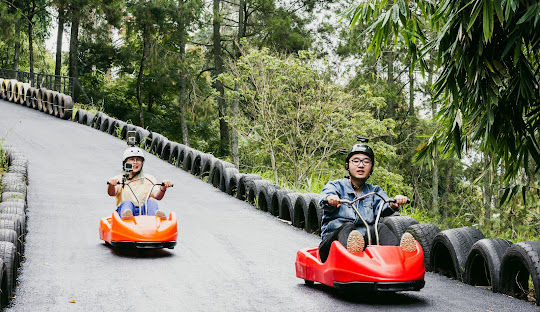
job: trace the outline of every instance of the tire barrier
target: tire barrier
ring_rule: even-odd
[[[152,132],[152,138],[149,149],[148,150],[151,154],[158,155],[159,155],[158,150],[161,141],[165,139],[165,137],[158,133],[154,132]]]
[[[30,87],[26,89],[25,94],[25,98],[24,105],[30,108],[34,107],[33,106],[35,89],[34,87]]]
[[[150,131],[147,130],[140,127],[136,127],[136,140],[137,144],[141,146],[141,145],[144,146],[146,145],[150,138]],[[121,122],[118,123],[123,123],[125,126],[125,123]]]
[[[0,99],[3,100],[5,99],[5,90],[4,81],[6,81],[2,78],[0,78]]]
[[[46,90],[45,93],[45,97],[46,99],[44,107],[44,112],[50,114],[50,115],[54,115],[54,107],[53,109],[54,103],[54,95],[53,91],[50,90]]]
[[[486,238],[478,229],[469,227],[463,227],[461,228],[451,229],[439,232],[435,237],[431,246],[430,259],[430,266],[433,271],[442,274],[446,276],[455,278],[462,281],[464,277],[464,270],[467,257],[474,243],[481,239]]]
[[[256,179],[254,180],[249,180],[246,184],[246,201],[252,204],[256,204],[256,201],[258,201],[258,197],[260,192],[263,185],[269,185],[271,182],[267,180],[260,179],[260,180]],[[258,204],[257,202],[257,206],[258,208]]]
[[[292,222],[292,216],[296,215],[295,214],[294,212],[295,204],[297,199],[301,194],[302,193],[294,192],[290,192],[292,193],[287,193],[283,198],[280,205],[279,210],[279,218],[283,220],[290,221]]]
[[[297,198],[294,204],[293,213],[291,220],[293,226],[300,228],[307,229],[307,221],[309,218],[309,208],[312,198],[319,199],[319,194],[311,193],[301,193]]]
[[[537,306],[540,306],[540,241],[526,241],[513,244],[507,249],[502,259],[499,283],[501,287],[501,292],[508,295],[521,299],[533,301],[533,297]],[[528,286],[531,280],[534,291]]]
[[[268,184],[270,185],[262,185],[258,197],[258,201],[259,207],[262,211],[266,211],[271,213],[272,199],[272,197],[276,191],[280,189],[280,187],[276,185],[272,184]]]
[[[200,153],[199,151],[191,148],[189,148],[189,152],[187,154],[184,158],[183,165],[183,170],[191,173],[193,171],[193,167],[195,164],[195,160]]]
[[[241,200],[246,200],[247,192],[248,192],[247,185],[250,181],[257,180],[261,180],[262,178],[261,176],[254,174],[241,174],[239,177],[237,185],[237,192],[236,197]],[[233,167],[235,166],[230,166]]]
[[[5,157],[8,166],[7,173],[3,174],[0,180],[0,189],[1,193],[0,200],[0,284],[0,305],[2,308],[8,305],[10,300],[14,297],[13,293],[15,289],[19,268],[24,259],[24,245],[26,233],[26,196],[28,176],[28,159],[11,146],[5,146],[1,149],[5,151]]]
[[[388,226],[391,231],[400,239],[402,236],[406,231],[408,227],[415,224],[419,224],[419,222],[415,219],[411,217],[405,216],[390,216],[385,218],[384,217],[383,223]]]
[[[174,142],[170,142],[167,138],[163,137],[163,138],[158,144],[156,151],[156,155],[161,159],[167,161],[169,160],[171,153],[171,144]]]
[[[201,156],[200,173],[200,177],[204,179],[205,177],[209,176],[210,170],[213,166],[214,162],[216,162],[217,158],[210,154],[204,154],[204,156]]]
[[[292,192],[291,190],[285,189],[278,189],[280,190],[276,190],[272,196],[271,203],[269,210],[270,213],[275,216],[280,217],[281,204],[283,199],[287,194]]]
[[[238,181],[240,174],[238,170],[234,167],[229,167],[231,168],[225,168],[223,172],[223,178],[224,186],[221,188],[224,188],[224,192],[234,197],[236,197],[236,196]]]
[[[473,244],[466,261],[465,268],[464,282],[470,285],[488,287],[494,292],[500,292],[501,286],[499,281],[501,262],[505,252],[513,244],[509,241],[504,239],[482,239]]]
[[[408,227],[407,232],[413,235],[414,239],[418,241],[422,248],[424,253],[424,261],[425,267],[427,271],[431,271],[430,256],[431,250],[431,246],[436,235],[441,231],[436,225],[429,223],[425,223],[421,224],[414,224]]]
[[[225,161],[220,160],[216,160],[214,164],[210,170],[209,176],[207,182],[211,184],[215,187],[220,189],[223,191],[225,190],[224,185],[224,178],[223,174],[225,168],[230,168],[234,167],[234,165]]]

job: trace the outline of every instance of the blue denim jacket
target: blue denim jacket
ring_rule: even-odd
[[[354,200],[357,196],[348,179],[344,178],[328,182],[325,186],[321,193],[319,204],[323,210],[323,214],[321,228],[321,236],[323,239],[341,226],[346,222],[352,222],[356,225],[356,229],[366,236],[366,230],[364,225],[351,206],[347,204],[341,204],[339,208],[328,205],[323,205],[322,201],[332,194],[338,195],[342,199]],[[375,224],[375,219],[380,203],[382,199],[377,196],[370,196],[355,203],[359,212],[369,225]],[[358,197],[362,196],[368,193],[376,192],[388,199],[387,193],[378,186],[366,183]],[[383,206],[383,211],[380,216],[391,215],[394,211],[386,202]]]

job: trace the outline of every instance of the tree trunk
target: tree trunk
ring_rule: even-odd
[[[241,41],[244,35],[244,14],[245,0],[239,0],[238,21],[238,32],[236,50],[236,57],[238,60],[241,56]],[[239,169],[239,157],[238,136],[236,128],[232,126],[231,131],[231,156],[233,164]],[[232,118],[236,118],[236,117],[239,112],[239,99],[235,98],[232,104],[232,110],[231,112]],[[235,83],[235,90],[237,90],[237,87]]]
[[[33,25],[31,17],[28,22],[28,30],[29,56],[29,66],[31,77],[33,77],[34,69],[34,65],[33,46]],[[34,14],[30,15],[33,16],[33,15]],[[33,80],[32,83],[33,85]]]
[[[79,17],[79,13],[77,9],[73,9],[72,14],[70,42],[69,59],[69,76],[75,79],[79,78],[78,77],[78,43],[79,21],[80,23]],[[77,97],[74,88],[72,96],[74,101],[76,101]]]
[[[415,111],[414,102],[415,98],[414,93],[414,85],[415,81],[414,77],[414,73],[411,68],[411,70],[409,72],[409,111],[408,115],[411,116],[415,116]]]
[[[59,16],[58,21],[57,42],[56,49],[55,74],[55,76],[59,76],[61,75],[62,57],[61,52],[62,54],[62,42],[63,34],[65,19],[64,13],[64,9],[61,3],[58,12]],[[65,90],[60,90],[61,86],[61,79],[58,77],[56,77],[55,82],[56,90],[60,91],[65,92]]]
[[[449,196],[452,191],[453,173],[454,166],[451,164],[447,171],[445,184],[446,186],[444,196],[442,201],[442,205],[440,207],[442,217],[445,219],[448,217],[448,207],[450,207],[448,200]]]
[[[220,22],[221,18],[219,14],[220,4],[220,0],[213,0],[213,36],[214,62],[215,66],[214,75],[214,79],[218,77],[223,71],[223,62],[221,44],[221,39],[220,30],[221,24]],[[226,109],[227,109],[224,97],[224,85],[219,81],[215,79],[215,87],[218,93],[217,99],[219,115],[220,135],[220,154],[224,155],[228,154],[229,136],[228,125],[225,119],[227,114]]]
[[[491,217],[491,209],[493,200],[492,173],[492,169],[490,157],[488,155],[484,155],[484,164],[487,171],[484,178],[484,207],[485,211],[484,216],[484,225],[489,225]]]
[[[388,110],[387,108],[388,115],[391,119],[395,116],[396,110],[396,104],[394,98],[394,94],[395,90],[394,85],[394,68],[393,64],[395,56],[395,52],[388,52],[387,63],[387,81],[388,89],[387,104]]]
[[[13,69],[16,71],[20,70],[19,69],[19,65],[20,47],[20,35],[21,21],[22,17],[16,21],[15,30],[15,41],[14,54]],[[14,79],[20,79],[16,76],[17,74],[16,72],[14,77]]]
[[[435,156],[433,161],[432,180],[432,208],[436,215],[440,215],[439,208],[438,198],[439,178],[438,167],[439,157]],[[432,100],[431,93],[431,88],[433,76],[431,68],[428,72],[428,80],[426,86],[426,95],[428,93],[431,104],[432,117],[434,121],[437,110],[436,103]]]
[[[142,98],[141,92],[142,80],[144,72],[145,64],[148,55],[150,35],[149,30],[146,25],[143,32],[143,54],[142,54],[140,66],[137,80],[136,91],[137,100],[139,105],[140,125],[144,129],[144,114]]]
[[[180,36],[180,56],[182,64],[180,76],[180,91],[179,100],[181,125],[182,137],[182,141],[184,145],[189,146],[189,136],[186,118],[187,94],[186,82],[185,55],[185,49],[186,45],[185,40],[185,34],[183,30]]]

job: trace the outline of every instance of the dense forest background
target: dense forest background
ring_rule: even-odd
[[[77,77],[90,99],[77,98],[84,106],[160,133],[173,140],[230,161],[243,172],[257,173],[281,186],[305,192],[319,192],[328,180],[344,176],[344,155],[359,135],[369,137],[376,156],[374,173],[368,182],[382,186],[390,195],[405,194],[414,200],[403,212],[420,220],[438,224],[442,229],[465,226],[478,226],[487,237],[502,237],[513,241],[540,240],[539,166],[540,84],[540,4],[535,1],[415,1],[368,1],[361,4],[347,0],[295,0],[284,2],[269,0],[109,0],[1,0],[0,5],[0,68]],[[55,52],[47,50],[46,43],[56,38]],[[63,46],[62,37],[68,38],[69,46]]]

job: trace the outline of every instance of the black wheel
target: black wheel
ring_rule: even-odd
[[[13,298],[13,290],[15,286],[15,282],[17,277],[18,266],[16,254],[16,247],[10,242],[1,241],[0,244],[0,257],[4,263],[6,267],[7,275],[7,286],[8,298]]]
[[[248,189],[247,188],[247,184],[251,181],[256,180],[260,180],[263,178],[259,175],[253,174],[244,174],[240,176],[240,177],[237,188],[237,198],[241,200],[246,200],[247,194]]]
[[[482,239],[473,244],[473,245],[466,261],[465,267],[464,282],[474,286],[481,286],[490,287],[493,292],[500,292],[500,285],[499,280],[501,261],[506,251],[512,244],[510,241],[503,239]]]
[[[323,210],[319,204],[320,198],[320,194],[312,194],[311,198],[309,203],[308,214],[306,218],[306,231],[313,233],[320,234],[320,228],[322,220]]]
[[[292,216],[294,216],[294,206],[299,195],[301,194],[296,192],[290,192],[292,193],[287,193],[283,198],[279,208],[279,218],[283,220],[290,221],[292,222]]]
[[[415,224],[410,226],[406,231],[407,232],[413,235],[413,236],[420,244],[423,250],[424,256],[424,262],[426,270],[431,271],[430,256],[431,250],[431,246],[435,237],[440,231],[440,230],[436,225],[428,223],[422,224]]]
[[[531,301],[533,295],[537,306],[540,306],[540,241],[527,241],[514,244],[507,249],[503,257],[501,266],[500,281],[501,291],[508,295],[522,299]],[[534,289],[530,289],[530,282],[531,282]]]
[[[386,217],[383,222],[385,224],[389,227],[391,231],[395,234],[398,239],[400,239],[405,232],[409,226],[420,223],[417,220],[411,217],[405,216],[393,216],[391,217]]]
[[[232,168],[225,168],[223,172],[223,176],[224,190],[221,190],[232,196],[235,196],[237,188],[235,180],[235,175],[239,173],[237,169],[234,167],[230,167]]]
[[[309,286],[313,286],[314,285],[314,281],[309,281],[311,280],[304,279],[304,281],[305,285]]]
[[[464,228],[451,229],[440,232],[436,235],[431,246],[430,261],[431,269],[435,272],[441,273],[449,277],[457,278],[459,280],[463,280],[463,271],[467,257],[474,243],[479,240],[485,238],[483,234],[477,229],[469,227],[462,227]]]
[[[60,108],[59,112],[59,116],[61,119],[68,120],[72,118],[73,114],[73,100],[71,96],[63,94],[63,98],[62,105],[58,108]]]
[[[255,204],[256,199],[258,199],[259,194],[262,188],[262,186],[270,185],[270,181],[266,180],[260,180],[256,179],[258,180],[252,180],[247,183],[246,188],[247,190],[246,199],[249,203],[254,204]]]
[[[279,216],[281,203],[286,194],[287,194],[293,191],[286,189],[279,189],[272,195],[271,204],[269,208],[270,213],[275,216]]]
[[[268,210],[270,210],[272,203],[272,197],[275,192],[280,189],[280,187],[276,185],[272,184],[269,185],[262,185],[258,196],[258,200],[259,208],[263,211],[267,212],[265,211],[271,212]]]

